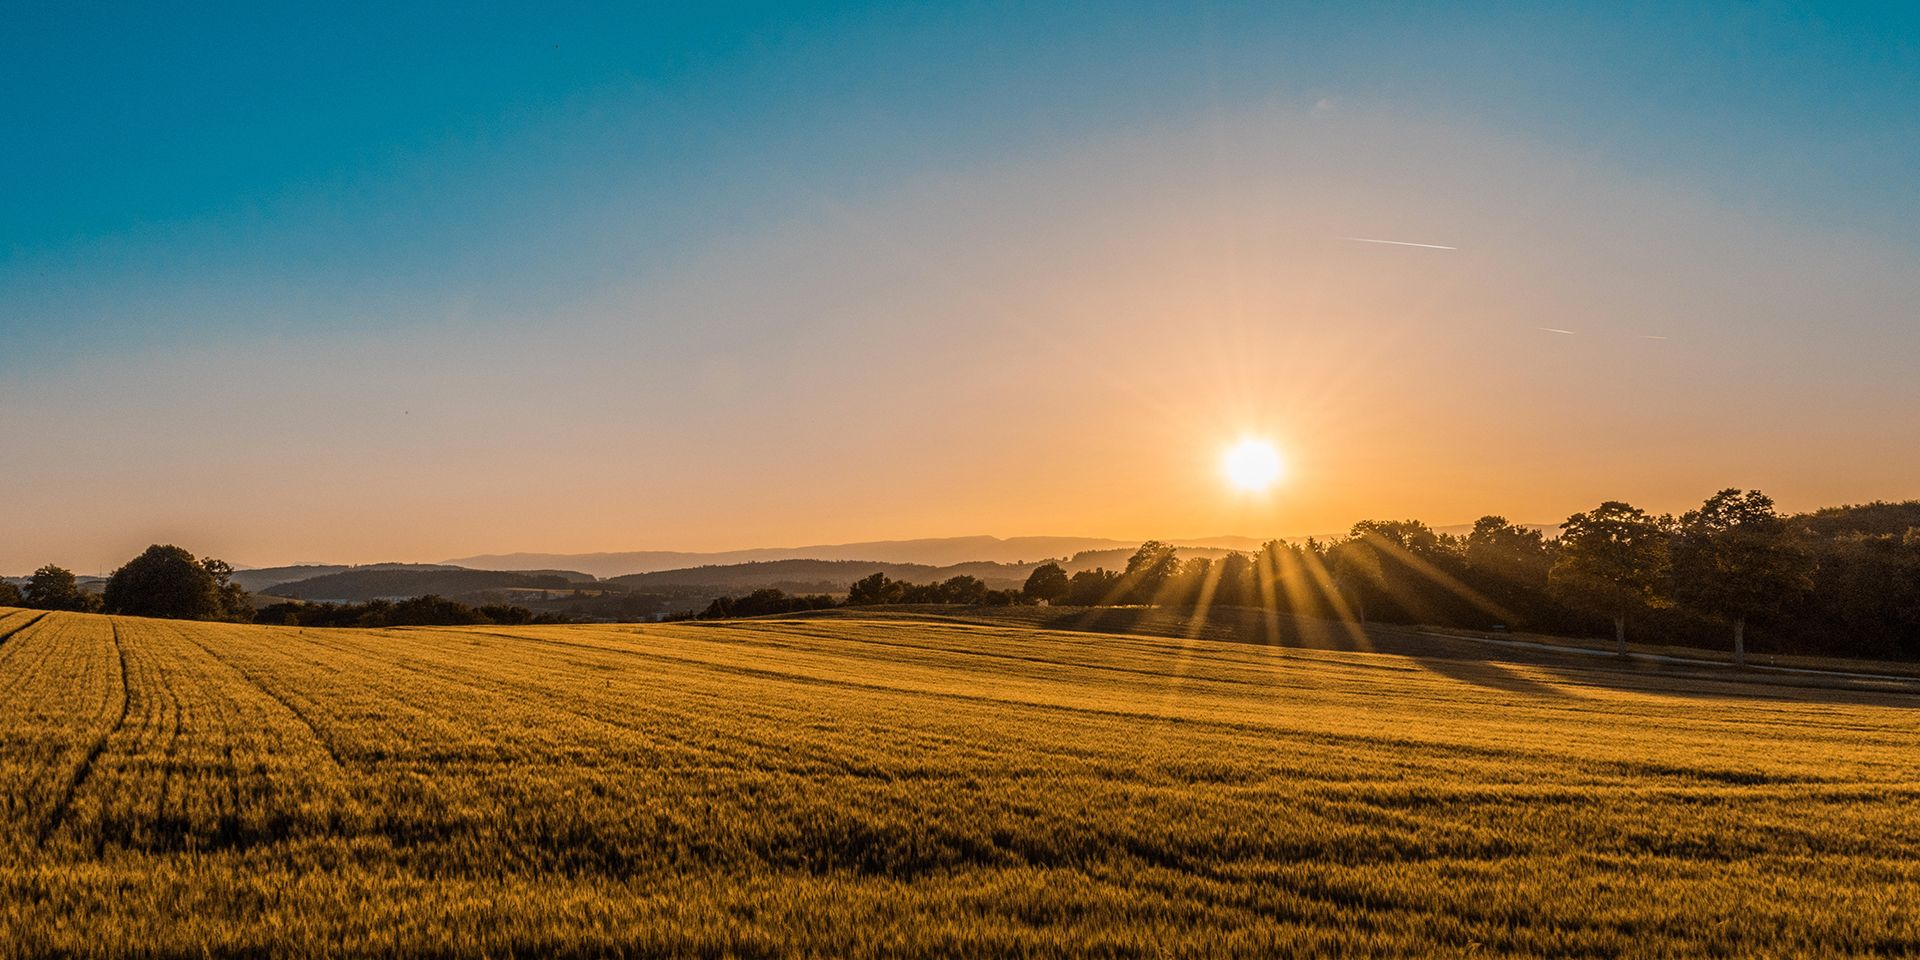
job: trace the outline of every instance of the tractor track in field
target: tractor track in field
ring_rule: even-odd
[[[675,733],[657,724],[635,723],[592,710],[567,705],[561,693],[548,686],[505,680],[490,680],[456,666],[427,660],[411,663],[396,659],[382,659],[364,649],[306,636],[302,638],[319,647],[379,662],[389,668],[402,670],[437,682],[459,687],[489,697],[504,697],[536,704],[559,713],[677,746],[690,752],[712,756],[717,753],[714,747],[684,734]],[[512,634],[476,632],[480,635],[523,641],[531,638]],[[585,645],[574,645],[590,649],[606,649]]]
[[[304,711],[285,696],[262,682],[246,669],[220,656],[186,631],[178,631],[178,635],[187,640],[208,655],[210,659],[235,672],[248,684],[283,707],[308,730],[315,743],[325,752],[336,769],[344,773],[346,766],[331,738],[322,731]]]
[[[28,618],[19,625],[0,633],[0,647],[5,647],[12,638],[45,619],[50,612],[42,612]],[[0,663],[4,658],[0,657]]]
[[[118,622],[110,621],[121,681],[119,714],[110,728],[101,734],[74,771],[61,797],[50,810],[38,833],[36,840],[37,846],[44,848],[48,840],[64,821],[78,792],[90,776],[97,760],[114,734],[124,728],[130,711],[130,691],[125,646],[121,639]]]

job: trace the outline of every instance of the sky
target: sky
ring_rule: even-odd
[[[1909,6],[1551,4],[1076,4],[788,5],[226,7],[17,6],[0,38],[0,491],[0,573],[53,562],[100,574],[156,541],[240,563],[426,561],[486,552],[713,549],[977,534],[1176,537],[1328,534],[1363,518],[1553,522],[1606,498],[1677,512],[1724,486],[1761,487],[1788,509],[1920,496],[1920,16]],[[1265,493],[1236,492],[1219,474],[1220,451],[1247,435],[1272,441],[1288,464],[1284,481]]]

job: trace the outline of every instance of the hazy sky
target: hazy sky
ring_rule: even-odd
[[[1760,486],[1790,508],[1920,495],[1920,27],[1912,8],[1511,4],[1458,9],[1100,4],[729,7],[723,12],[340,7],[296,14],[242,6],[193,14],[71,5],[11,11],[0,41],[0,425],[0,573],[53,561],[100,573],[158,539],[239,562],[426,560],[505,550],[703,549],[979,533],[1132,536],[1323,534],[1369,516],[1464,522],[1489,511],[1549,523],[1607,497],[1677,511],[1724,485]],[[1272,438],[1290,462],[1290,479],[1267,497],[1233,494],[1216,469],[1220,449],[1246,433]]]

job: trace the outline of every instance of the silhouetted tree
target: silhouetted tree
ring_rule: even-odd
[[[16,585],[9,581],[0,581],[0,606],[15,607],[21,607],[25,606],[24,596]]]
[[[1814,560],[1813,590],[1792,599],[1776,621],[1775,631],[1793,638],[1796,646],[1854,655],[1920,658],[1920,501],[1903,504],[1871,504],[1858,507],[1828,508],[1790,520]]]
[[[1699,508],[1681,516],[1670,548],[1675,599],[1733,624],[1735,664],[1745,664],[1745,627],[1748,619],[1773,612],[1811,588],[1811,558],[1792,541],[1785,519],[1775,511],[1773,501],[1760,491],[1729,488],[1714,494]]]
[[[1559,556],[1551,570],[1550,581],[1554,593],[1573,606],[1609,615],[1613,620],[1618,654],[1626,656],[1625,620],[1629,611],[1639,606],[1662,603],[1662,589],[1667,571],[1667,533],[1662,522],[1635,507],[1620,501],[1606,501],[1592,510],[1572,515],[1563,526]]]
[[[219,619],[224,613],[219,583],[211,572],[189,552],[174,545],[154,545],[113,573],[108,579],[104,594],[105,608],[109,613],[176,619],[207,620]]]
[[[1385,521],[1375,520],[1362,520],[1354,524],[1349,535],[1354,539],[1375,541],[1376,546],[1388,546],[1416,555],[1431,554],[1439,548],[1440,539],[1426,523],[1416,520]]]
[[[1159,602],[1162,589],[1179,571],[1179,559],[1174,546],[1155,540],[1151,540],[1142,544],[1129,559],[1124,574],[1129,599],[1134,603],[1149,604]]]
[[[398,602],[377,600],[362,604],[341,604],[286,602],[272,604],[258,611],[254,623],[309,627],[343,627],[430,626],[492,624],[524,625],[574,622],[567,616],[550,612],[538,613],[518,605],[496,604],[473,607],[443,597],[428,595]]]
[[[979,604],[984,602],[991,591],[983,581],[968,575],[960,575],[948,579],[940,584],[940,602],[962,604]]]
[[[1367,623],[1367,600],[1369,596],[1383,592],[1385,585],[1385,567],[1378,544],[1364,537],[1358,537],[1336,544],[1330,549],[1331,575],[1336,587],[1351,600],[1353,612],[1361,623]]]
[[[1323,576],[1330,578],[1323,546],[1317,539],[1309,538],[1298,546],[1277,539],[1266,542],[1254,557],[1255,577],[1254,587],[1262,605],[1277,611],[1282,610],[1305,616],[1326,617],[1333,615],[1322,581]]]
[[[1174,572],[1153,595],[1153,601],[1162,604],[1176,606],[1191,606],[1197,604],[1211,575],[1212,562],[1208,557],[1192,557],[1176,563]]]
[[[1552,557],[1550,544],[1540,530],[1509,523],[1505,517],[1490,514],[1476,521],[1464,542],[1464,556],[1469,567],[1518,584],[1543,588],[1547,585]]]
[[[1021,591],[1025,597],[1033,601],[1057,602],[1067,595],[1070,585],[1069,578],[1064,569],[1057,562],[1048,562],[1037,567],[1028,577]]]
[[[81,591],[72,571],[49,564],[35,570],[22,592],[26,606],[46,610],[71,611],[84,611],[95,608],[95,600]]]
[[[877,572],[852,584],[846,602],[849,606],[887,604],[901,602],[904,592],[904,585],[887,577],[884,572]]]
[[[718,597],[699,615],[699,619],[716,619],[732,617],[749,617],[830,608],[840,604],[835,598],[823,595],[790,595],[777,588],[762,588],[742,597]]]
[[[1211,603],[1217,606],[1249,606],[1258,605],[1260,601],[1258,588],[1256,582],[1254,561],[1245,554],[1234,552],[1225,555],[1214,566],[1215,585]]]
[[[1065,600],[1069,605],[1082,606],[1106,605],[1118,602],[1121,598],[1123,579],[1120,574],[1100,568],[1075,572],[1071,577]]]
[[[1510,523],[1505,517],[1490,515],[1478,519],[1461,544],[1465,574],[1472,586],[1508,610],[1528,619],[1539,618],[1548,605],[1547,594],[1556,545],[1539,530]]]

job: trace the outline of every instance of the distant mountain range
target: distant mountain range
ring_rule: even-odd
[[[696,567],[787,560],[850,560],[943,567],[976,562],[1009,564],[1036,563],[1091,551],[1134,550],[1139,542],[1104,538],[1039,536],[1006,538],[975,536],[834,544],[712,552],[644,551],[575,554],[520,553],[472,556],[448,560],[445,564],[473,569],[500,570],[524,570],[532,568],[556,568],[582,571],[604,578]],[[1181,547],[1247,551],[1258,548],[1261,542],[1252,538],[1229,536],[1170,541]]]

